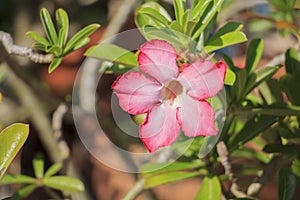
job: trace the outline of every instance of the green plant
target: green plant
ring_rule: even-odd
[[[46,34],[47,38],[45,38],[41,35],[35,32],[31,31],[27,32],[27,36],[36,41],[33,47],[47,53],[51,53],[54,57],[53,60],[49,66],[48,72],[50,73],[58,67],[62,61],[64,56],[70,53],[87,45],[90,41],[89,36],[97,30],[101,26],[98,24],[91,24],[85,27],[79,31],[73,36],[68,40],[69,26],[69,19],[67,13],[61,8],[56,10],[56,29],[50,15],[47,9],[42,8],[40,12],[40,18]]]
[[[5,175],[1,181],[0,180],[0,185],[15,184],[23,184],[22,188],[17,191],[13,196],[7,199],[22,199],[30,195],[36,188],[40,187],[44,187],[52,189],[59,190],[65,192],[80,192],[84,191],[84,185],[80,180],[66,176],[56,175],[62,168],[64,166],[60,163],[56,163],[51,166],[44,172],[44,162],[43,158],[41,154],[37,154],[33,160],[32,165],[33,163],[33,167],[35,178],[25,175]]]

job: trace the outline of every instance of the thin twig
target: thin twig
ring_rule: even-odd
[[[11,36],[9,33],[2,31],[0,31],[0,43],[1,41],[8,54],[12,54],[20,56],[27,57],[36,63],[51,63],[53,59],[54,58],[52,54],[41,54],[34,52],[35,51],[31,48],[15,45]]]
[[[64,104],[60,104],[56,110],[53,115],[52,122],[52,126],[54,131],[54,135],[56,138],[58,142],[59,148],[61,151],[62,158],[65,160],[66,159],[70,156],[70,151],[68,146],[66,142],[63,137],[62,130],[62,123],[64,114],[66,113],[68,109],[66,105]]]
[[[237,180],[234,176],[231,165],[229,162],[228,155],[228,151],[226,146],[224,142],[222,141],[220,141],[217,145],[217,152],[220,158],[221,163],[225,170],[225,174],[227,174],[229,178],[229,179],[232,183],[230,190],[233,195],[238,198],[240,198],[249,197],[244,192],[240,191],[239,187],[236,182]]]
[[[135,198],[140,195],[143,190],[145,185],[145,183],[144,179],[140,179],[140,180],[136,182],[136,183],[126,195],[122,200],[132,200],[137,199]]]

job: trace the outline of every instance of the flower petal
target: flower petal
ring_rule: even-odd
[[[153,109],[149,112],[145,121],[140,127],[140,135],[141,139],[146,147],[150,152],[154,152],[160,147],[167,146],[173,143],[176,139],[178,135],[180,128],[179,123],[177,120],[177,109],[165,104],[161,104],[161,105],[153,107]]]
[[[126,111],[131,114],[140,114],[145,113],[151,110],[154,105],[160,103],[161,95],[160,91],[162,87],[157,81],[153,79],[146,76],[140,72],[128,72],[118,77],[118,79],[113,83],[112,88],[119,99],[119,103],[122,109]]]
[[[208,60],[201,62],[196,62],[190,65],[189,67],[185,68],[178,78],[186,90],[189,95],[199,100],[209,98],[214,96],[223,88],[225,75],[226,71],[226,65],[220,62],[214,63]]]
[[[181,125],[183,131],[186,136],[193,137],[202,135],[203,136],[212,136],[217,134],[217,131],[215,127],[214,118],[214,111],[210,104],[207,102],[203,100],[196,100],[191,97],[187,95],[185,95],[182,99],[183,104],[179,111],[178,115]]]
[[[139,67],[145,73],[150,75],[159,81],[159,82],[164,83],[178,76],[179,72],[176,62],[177,56],[177,54],[174,48],[168,42],[161,40],[156,40],[156,39],[150,41],[146,43],[140,48],[140,52],[138,57]]]

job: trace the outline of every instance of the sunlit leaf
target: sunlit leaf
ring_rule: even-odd
[[[172,19],[169,14],[161,5],[156,2],[150,1],[152,2],[148,2],[141,5],[140,8],[147,8],[145,7],[151,8],[157,11],[162,15],[169,21],[172,21]],[[137,11],[137,13],[139,9],[138,7]]]
[[[78,32],[68,41],[66,45],[63,54],[64,52],[64,56],[65,55],[71,52],[77,44],[82,42],[82,40],[84,40],[97,30],[100,26],[99,24],[92,24],[85,27]]]
[[[247,70],[249,74],[253,73],[262,55],[263,49],[263,44],[264,44],[262,39],[255,39],[250,42],[247,52],[247,55],[246,60],[245,67]]]
[[[214,40],[221,36],[231,32],[238,32],[242,30],[243,26],[241,23],[235,22],[229,22],[224,25],[215,33],[211,39],[212,40]]]
[[[210,177],[206,176],[203,180],[201,184],[201,187],[195,199],[196,200],[214,200],[221,199],[221,187],[220,182],[217,176]]]
[[[40,16],[42,23],[43,26],[46,34],[51,44],[55,45],[58,42],[57,33],[54,26],[53,22],[49,13],[47,9],[46,8],[42,8],[40,12]]]
[[[213,51],[224,48],[225,47],[240,43],[247,41],[247,39],[244,33],[240,32],[230,32],[226,34],[224,34],[216,38],[211,40],[205,45],[205,49],[207,53],[213,52]]]
[[[25,124],[20,123],[16,123],[4,129],[0,134],[0,144],[1,142],[0,149],[0,180],[12,161],[19,151],[25,142],[28,136],[29,132],[29,126]]]
[[[140,174],[141,173],[143,177],[147,177],[159,174],[176,171],[189,170],[197,168],[202,167],[206,164],[200,161],[196,161],[198,162],[177,162],[159,163],[148,163],[142,166],[140,170]]]
[[[198,22],[198,21],[206,9],[209,4],[212,0],[199,0],[197,4],[194,5],[192,9],[191,8],[190,20],[194,20],[194,21]],[[194,2],[196,2],[195,0]]]
[[[42,44],[46,46],[49,46],[50,44],[47,39],[46,39],[41,35],[35,32],[31,31],[27,32],[26,35],[30,38],[34,40],[38,43]]]
[[[60,163],[56,163],[52,165],[51,165],[45,173],[44,177],[49,177],[54,175],[59,172],[62,168],[62,164]]]
[[[51,45],[49,49],[47,49],[47,53],[48,52],[52,53],[55,57],[60,57],[61,56],[63,51],[61,47],[55,45]]]
[[[183,25],[184,21],[183,22],[183,17],[185,13],[186,9],[186,0],[174,0],[174,8],[176,20],[180,25]]]
[[[210,22],[218,11],[219,11],[221,7],[224,0],[214,0],[209,3],[209,4],[206,8],[202,16],[201,17],[199,22],[195,29],[196,30],[193,34],[192,38],[193,40],[197,39]]]
[[[38,186],[34,184],[30,185],[24,187],[20,189],[11,197],[6,200],[22,200],[24,199],[32,193]]]
[[[44,185],[51,188],[63,191],[81,192],[84,191],[84,185],[80,180],[66,176],[50,176],[52,177],[44,178],[42,181],[43,185]]]
[[[99,44],[88,49],[85,53],[86,56],[102,59],[107,61],[111,61],[115,63],[118,63],[134,67],[138,66],[137,57],[134,53],[122,48],[112,44]]]
[[[151,176],[145,179],[145,188],[147,189],[155,187],[161,185],[173,182],[184,180],[186,179],[195,177],[201,175],[197,172],[184,172],[176,171],[174,172],[168,172],[166,173],[153,176]]]
[[[5,175],[0,181],[0,185],[5,185],[10,184],[21,183],[28,184],[37,183],[37,180],[36,179],[29,176],[23,175]]]
[[[58,33],[59,33],[58,38],[58,46],[62,48],[66,42],[67,41],[69,26],[69,19],[67,13],[61,8],[60,8],[56,10],[56,17]]]
[[[152,18],[156,19],[157,20],[161,23],[166,25],[167,26],[170,21],[171,23],[171,20],[167,18],[163,15],[159,13],[160,12],[150,7],[142,7],[137,10],[138,13],[144,15],[148,15]]]
[[[79,49],[85,46],[90,42],[90,38],[86,38],[77,43],[76,44],[73,49],[74,51]]]
[[[44,175],[44,164],[43,155],[41,154],[36,154],[33,160],[33,167],[35,175],[38,178],[42,178]]]
[[[53,72],[61,63],[63,59],[64,58],[59,57],[58,58],[54,58],[52,62],[51,63],[48,68],[48,72],[49,74]]]

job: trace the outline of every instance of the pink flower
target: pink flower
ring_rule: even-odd
[[[195,62],[185,67],[180,72],[177,62],[178,55],[173,47],[168,42],[160,40],[151,40],[143,45],[140,49],[138,60],[140,72],[135,72],[131,71],[119,76],[112,86],[116,95],[118,96],[120,105],[122,109],[133,115],[147,113],[146,119],[139,127],[140,137],[146,147],[150,152],[154,152],[160,147],[167,146],[173,143],[176,139],[179,133],[181,127],[185,135],[189,137],[200,136],[212,136],[218,134],[214,122],[214,112],[212,107],[205,99],[215,96],[223,87],[226,70],[226,65],[220,62],[216,64],[208,60]]]

